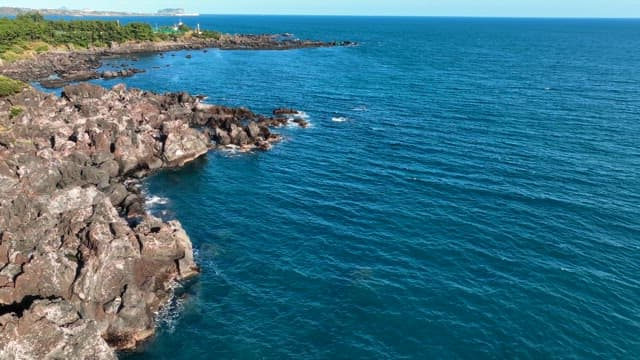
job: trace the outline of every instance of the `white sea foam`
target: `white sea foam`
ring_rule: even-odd
[[[238,151],[240,147],[238,145],[230,144],[228,145],[223,146],[225,147],[220,148],[220,151],[232,153],[234,153]]]
[[[288,128],[295,129],[303,128],[300,125],[293,120],[289,119],[286,125],[284,125]],[[314,124],[307,120],[305,120],[306,122],[306,128],[312,128]]]
[[[334,122],[345,122],[349,120],[349,118],[345,117],[333,117],[332,120]]]
[[[301,126],[295,121],[298,120],[302,120],[307,123],[306,128],[312,127],[312,123],[310,122],[311,116],[307,113],[303,111],[298,111],[295,113],[286,115],[287,122],[286,127],[289,128],[298,128]]]
[[[169,300],[156,314],[156,325],[162,328],[169,333],[174,333],[176,329],[176,325],[180,315],[184,310],[184,299],[176,296],[175,293],[176,289],[180,287],[179,283],[174,283],[170,286],[173,289],[172,294]]]
[[[362,106],[358,106],[352,109],[354,111],[364,112],[368,111],[368,108],[364,105],[360,105]]]
[[[159,214],[162,219],[164,220],[171,219],[175,218],[175,214],[173,212],[166,210],[161,210]]]
[[[291,114],[287,114],[286,117],[289,121],[292,121],[297,119],[300,120],[308,120],[310,117],[310,115],[303,111],[298,111],[295,113]]]
[[[146,202],[146,206],[149,208],[159,205],[164,205],[168,204],[169,200],[170,199],[158,196],[148,196]]]

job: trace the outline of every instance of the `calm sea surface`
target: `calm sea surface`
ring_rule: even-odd
[[[126,359],[377,359],[640,358],[640,20],[608,20],[203,16],[181,19],[189,25],[241,33],[292,33],[301,38],[359,41],[360,47],[278,51],[197,51],[145,56],[133,64],[148,71],[126,80],[128,86],[157,91],[187,91],[208,96],[211,103],[249,107],[265,114],[280,106],[293,107],[309,114],[310,129],[282,128],[286,140],[267,153],[241,154],[215,152],[183,169],[159,174],[145,182],[151,212],[181,221],[192,238],[203,274],[163,313],[158,336],[140,353],[121,356]],[[150,18],[151,24],[168,25],[176,18]]]

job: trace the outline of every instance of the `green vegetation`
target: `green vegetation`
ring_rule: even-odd
[[[130,23],[121,27],[117,21],[85,20],[68,21],[60,20],[45,20],[39,13],[27,13],[18,16],[14,19],[0,18],[0,58],[11,61],[21,58],[26,53],[32,51],[38,53],[49,50],[50,46],[64,46],[72,48],[86,48],[92,46],[100,47],[108,45],[112,42],[121,43],[133,40],[155,40],[164,38],[163,34],[156,34],[148,23]]]
[[[26,84],[20,81],[16,80],[0,75],[0,97],[12,95],[20,92],[26,85]]]
[[[24,109],[18,106],[12,106],[10,109],[9,118],[12,119],[19,116],[20,115],[24,112]]]
[[[190,27],[185,24],[180,23],[179,25],[173,26],[164,26],[156,29],[156,33],[158,34],[167,35],[172,35],[174,39],[176,36],[185,35],[193,30]]]
[[[208,39],[213,39],[218,40],[220,39],[222,35],[221,33],[216,31],[204,30],[205,31],[200,31],[200,33],[193,35],[199,38]]]
[[[155,30],[147,23],[130,23],[122,26],[116,21],[90,20],[75,20],[71,21],[59,20],[48,20],[38,13],[26,13],[19,15],[14,19],[6,18],[0,18],[0,60],[11,62],[22,59],[57,48],[64,49],[76,49],[92,47],[105,47],[112,43],[123,43],[129,41],[141,41],[176,40],[180,38],[221,39],[221,33],[214,31],[194,31],[188,26],[182,23],[174,27],[163,27]]]

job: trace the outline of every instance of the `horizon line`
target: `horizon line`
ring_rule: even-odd
[[[124,13],[120,15],[107,15],[110,17],[115,17],[119,16],[124,17],[178,17],[182,16],[191,17],[197,17],[189,14],[197,14],[197,16],[286,16],[329,17],[386,17],[409,18],[477,18],[500,19],[608,19],[635,20],[640,19],[640,15],[632,16],[608,16],[586,15],[515,15],[492,15],[486,14],[482,15],[430,14],[423,14],[419,15],[398,13],[394,14],[360,14],[338,13],[334,14],[288,13],[238,13],[234,12],[212,13],[195,11],[187,12],[183,15],[179,14],[173,15],[163,15],[152,12],[137,11],[129,10],[108,10],[86,9],[65,9],[66,11],[89,12],[105,12]],[[61,8],[37,8],[6,6],[0,6],[0,8],[14,8],[33,11],[37,12],[43,10],[64,10]],[[100,14],[95,16],[103,17]]]
[[[524,15],[418,15],[396,14],[387,15],[377,14],[316,14],[294,13],[289,14],[279,13],[261,14],[263,13],[202,13],[194,12],[199,15],[193,16],[186,12],[186,16],[181,14],[173,15],[159,15],[155,13],[143,13],[129,12],[132,14],[114,15],[105,16],[95,15],[98,17],[180,17],[193,18],[201,16],[265,16],[316,17],[352,17],[407,18],[457,18],[480,19],[559,19],[557,20],[568,19],[601,20],[640,20],[640,16],[624,17],[626,16],[568,16],[540,15],[536,16]],[[120,12],[115,10],[90,10],[94,12]],[[69,15],[72,17],[87,17],[85,16],[77,16]],[[82,10],[68,10],[71,11],[84,11]],[[43,9],[31,9],[35,11]],[[48,10],[56,10],[54,9],[45,9]]]
[[[394,14],[390,15],[374,14],[315,14],[295,13],[291,14],[277,13],[266,14],[252,13],[198,13],[198,16],[305,16],[328,17],[392,17],[415,18],[478,18],[501,19],[617,19],[640,20],[640,16],[631,17],[617,16],[557,16],[551,15],[541,16],[519,15],[416,15]],[[167,15],[167,17],[178,17],[182,15]]]

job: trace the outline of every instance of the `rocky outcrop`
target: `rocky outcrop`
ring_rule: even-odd
[[[120,77],[122,78],[126,77],[130,77],[136,74],[145,72],[145,70],[143,70],[135,68],[125,68],[125,69],[109,71],[105,71],[99,74],[99,78],[100,77],[104,79],[111,79]]]
[[[279,35],[224,34],[218,39],[202,39],[193,37],[188,39],[181,39],[173,41],[147,41],[129,42],[121,44],[113,43],[107,48],[97,48],[79,51],[59,52],[50,52],[41,54],[31,59],[5,64],[0,63],[0,74],[27,82],[38,82],[43,86],[49,88],[57,88],[75,82],[101,78],[110,79],[120,77],[128,77],[142,71],[135,68],[97,72],[101,65],[102,59],[144,53],[160,53],[169,51],[217,48],[228,50],[284,50],[302,48],[310,48],[340,46],[352,46],[356,43],[346,41],[340,42],[329,42],[302,40],[288,36],[284,37]]]
[[[51,89],[63,87],[71,83],[84,81],[101,78],[106,79],[123,78],[130,77],[136,74],[145,72],[145,70],[134,68],[124,68],[120,70],[112,70],[100,72],[100,73],[95,70],[72,71],[68,72],[61,70],[51,74],[48,78],[39,80],[39,82],[42,87]],[[22,74],[21,77],[28,77],[28,74]]]
[[[63,300],[36,300],[21,314],[10,313],[0,316],[0,331],[3,335],[0,339],[0,359],[79,359],[116,360],[116,356],[105,340],[101,337],[96,321],[83,319],[72,304]]]
[[[178,222],[164,222],[144,210],[144,197],[139,191],[138,179],[157,169],[180,166],[217,147],[236,146],[242,149],[267,149],[280,138],[270,132],[269,127],[283,124],[286,120],[261,116],[248,110],[203,104],[200,99],[185,93],[160,95],[138,90],[128,90],[121,84],[110,90],[84,83],[65,87],[61,97],[42,93],[30,88],[14,96],[0,99],[0,358],[85,359],[114,359],[113,349],[130,349],[154,334],[154,316],[170,298],[176,285],[198,273],[190,240]],[[18,107],[24,111],[18,116],[10,116],[11,109]]]
[[[72,79],[83,80],[87,80],[91,78],[96,78],[97,74],[94,70],[100,67],[101,61],[99,54],[92,52],[47,52],[39,55],[32,59],[24,60],[6,64],[0,68],[0,74],[16,79],[24,81],[59,80],[66,82],[72,81]]]

